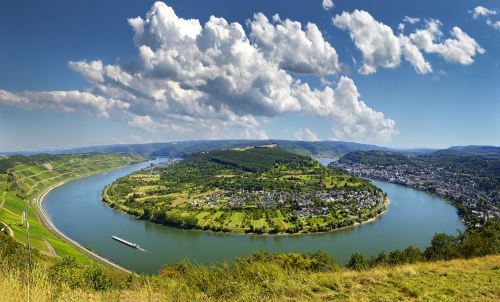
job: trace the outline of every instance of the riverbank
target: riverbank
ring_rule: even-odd
[[[105,258],[87,249],[79,243],[75,241],[59,230],[52,222],[47,215],[42,206],[43,198],[52,190],[68,182],[81,178],[86,177],[97,174],[102,173],[108,172],[116,169],[111,169],[113,170],[102,171],[87,175],[73,178],[59,183],[51,186],[45,189],[41,192],[35,197],[30,200],[30,205],[32,208],[32,203],[34,199],[35,204],[35,208],[39,220],[44,227],[57,237],[70,245],[81,253],[93,260],[99,263],[110,266],[116,269],[124,271],[128,273],[132,273],[132,272]],[[118,169],[123,167],[118,167]]]
[[[357,223],[354,225],[361,225],[366,223],[370,223],[375,221],[388,211],[387,206],[392,203],[391,202],[389,198],[386,198],[384,205],[384,206],[386,209],[382,212],[376,216],[367,220],[362,222],[363,223]]]
[[[319,231],[309,232],[309,226],[305,226],[306,232],[289,233],[283,232],[273,232],[271,231],[263,233],[249,232],[250,229],[246,228],[231,228],[221,229],[220,231],[216,231],[208,229],[198,228],[187,228],[174,225],[170,225],[151,220],[146,220],[138,216],[128,213],[127,210],[118,203],[113,202],[108,195],[108,191],[112,185],[112,183],[104,188],[101,197],[101,201],[103,202],[112,209],[118,212],[134,218],[150,222],[156,224],[174,228],[192,231],[197,231],[213,233],[224,233],[236,235],[281,236],[304,235],[333,232],[351,227],[373,222],[387,212],[387,207],[391,202],[387,196],[382,206],[386,209],[374,217],[368,219],[361,222],[354,222],[353,224],[341,227],[334,228],[326,231]]]
[[[44,228],[48,230],[58,238],[70,245],[78,251],[96,262],[130,273],[133,273],[108,259],[101,256],[89,250],[74,240],[69,237],[57,228],[52,222],[43,208],[42,203],[45,196],[52,190],[68,182],[87,177],[120,169],[129,166],[120,166],[113,169],[108,169],[94,172],[67,179],[56,184],[54,184],[44,189],[28,201],[30,207],[35,209],[38,219]],[[141,164],[141,163],[130,166],[132,167]]]

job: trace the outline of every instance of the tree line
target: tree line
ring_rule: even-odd
[[[462,232],[455,236],[443,233],[435,234],[431,241],[431,245],[427,247],[422,251],[420,248],[411,246],[402,251],[398,250],[391,251],[388,255],[383,251],[367,260],[362,253],[353,253],[346,266],[351,269],[358,270],[370,269],[379,265],[396,265],[411,264],[423,261],[434,261],[458,259],[462,258],[467,259],[495,254],[500,254],[500,222],[492,220],[488,220],[484,225],[477,229],[473,229]]]

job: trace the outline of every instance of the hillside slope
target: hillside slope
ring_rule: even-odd
[[[19,243],[28,244],[28,236],[22,213],[26,209],[30,228],[31,246],[46,254],[51,254],[51,245],[59,256],[66,256],[71,255],[76,257],[81,261],[89,262],[87,258],[68,244],[47,230],[38,219],[34,200],[52,186],[77,178],[141,162],[145,159],[137,154],[123,153],[104,154],[53,155],[41,154],[29,157],[18,155],[0,159],[0,229],[5,227],[4,231],[10,233]]]
[[[218,268],[198,267],[180,263],[176,267],[166,266],[158,275],[134,277],[89,267],[79,269],[69,261],[52,267],[38,266],[31,272],[31,278],[26,278],[22,269],[6,269],[4,262],[0,260],[0,291],[3,301],[26,301],[29,295],[31,301],[277,301],[482,301],[500,301],[500,256],[496,255],[468,260],[459,260],[422,263],[392,267],[386,266],[364,271],[354,271],[342,268],[335,271],[310,273],[302,270],[288,270],[271,263],[255,263],[231,274],[224,266]],[[56,278],[52,275],[55,271],[60,274]],[[76,279],[86,273],[87,278]]]

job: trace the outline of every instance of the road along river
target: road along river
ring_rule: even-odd
[[[424,250],[435,233],[457,234],[457,229],[464,231],[464,227],[456,213],[456,209],[443,200],[419,191],[390,183],[374,181],[375,185],[383,189],[388,195],[391,202],[386,213],[373,222],[326,233],[299,235],[268,236],[227,234],[172,228],[132,218],[108,207],[101,200],[101,193],[104,187],[117,179],[143,167],[147,167],[149,162],[125,168],[72,181],[55,188],[44,197],[42,206],[53,224],[63,233],[79,243],[90,247],[99,254],[128,269],[141,273],[156,273],[162,264],[175,262],[187,258],[191,261],[206,264],[215,263],[222,260],[231,260],[261,250],[288,253],[303,253],[323,250],[337,257],[339,264],[345,264],[353,252],[361,252],[367,257],[378,254],[382,250],[389,252],[395,249],[403,249],[410,245],[417,246]],[[111,238],[112,234],[139,245],[142,249],[134,249]]]

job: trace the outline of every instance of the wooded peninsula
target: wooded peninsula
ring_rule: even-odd
[[[386,196],[381,190],[365,180],[334,169],[326,168],[318,162],[309,158],[277,149],[270,146],[260,147],[242,148],[196,152],[180,162],[174,160],[147,168],[118,179],[103,190],[103,200],[113,208],[146,220],[178,227],[227,232],[264,234],[323,232],[359,223],[375,217],[385,211]]]

